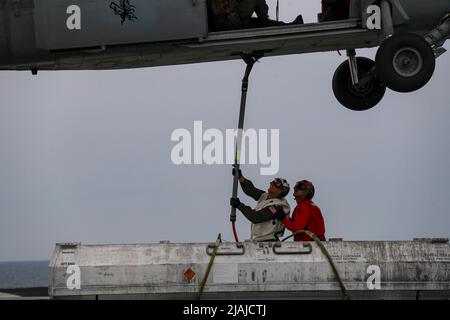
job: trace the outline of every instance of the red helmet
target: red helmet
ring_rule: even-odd
[[[306,196],[308,199],[312,199],[314,197],[315,191],[314,185],[309,181],[305,180],[302,180],[297,182],[294,188],[294,190],[301,190],[306,192]]]

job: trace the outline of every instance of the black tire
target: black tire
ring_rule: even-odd
[[[378,50],[376,57],[376,68],[380,79],[389,89],[399,92],[412,92],[421,88],[427,84],[433,75],[435,68],[435,55],[429,44],[419,35],[409,33],[395,35],[384,41]]]
[[[332,84],[335,97],[344,107],[354,111],[363,111],[371,109],[381,101],[385,94],[386,88],[377,78],[373,78],[365,87],[355,87],[352,82],[349,64],[348,61],[344,61],[337,69],[334,75]],[[357,57],[358,73],[360,77],[369,72],[374,67],[375,62],[370,59],[362,57]]]

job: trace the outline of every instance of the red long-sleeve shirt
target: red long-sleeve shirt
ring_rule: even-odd
[[[284,218],[283,223],[287,229],[293,232],[300,230],[307,230],[315,234],[320,240],[325,241],[325,229],[324,220],[320,209],[313,201],[309,200],[305,200],[298,203],[292,215],[292,218]],[[312,238],[305,234],[298,234],[294,236],[294,241],[312,241]]]

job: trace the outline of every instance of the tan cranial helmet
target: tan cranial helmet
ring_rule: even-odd
[[[277,188],[283,191],[282,192],[280,195],[281,198],[284,198],[289,193],[290,189],[289,183],[288,183],[286,179],[279,178],[275,178],[271,183],[273,185]]]

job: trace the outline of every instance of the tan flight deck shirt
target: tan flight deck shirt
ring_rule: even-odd
[[[290,207],[285,198],[277,199],[267,199],[268,193],[265,192],[254,187],[253,183],[249,180],[246,179],[241,185],[243,192],[257,201],[255,209],[253,209],[241,203],[238,208],[243,213],[246,218],[252,222],[251,229],[251,240],[256,241],[264,241],[277,240],[277,238],[283,236],[285,229],[284,223],[274,218],[274,213],[277,206],[282,206],[285,214],[289,215],[290,211]]]

